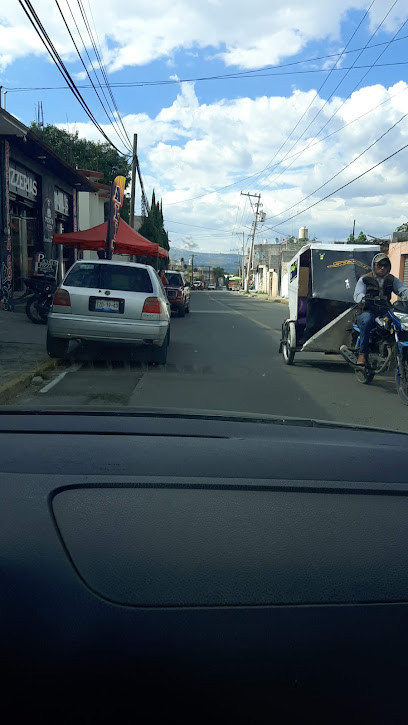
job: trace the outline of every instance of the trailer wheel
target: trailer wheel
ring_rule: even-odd
[[[289,337],[289,326],[285,325],[281,346],[283,357],[284,363],[287,365],[293,365],[295,356],[295,350],[290,346]]]

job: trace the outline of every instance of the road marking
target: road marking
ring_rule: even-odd
[[[232,313],[237,314],[242,316],[246,319],[263,328],[268,330],[273,333],[280,336],[281,332],[247,315],[237,310],[233,310]],[[228,309],[229,306],[215,298],[211,297],[211,299],[221,305],[222,305]]]
[[[78,371],[82,367],[82,363],[80,364],[76,364],[71,366],[66,370],[61,373],[54,379],[49,383],[39,390],[39,393],[46,393],[62,380],[68,373]]]

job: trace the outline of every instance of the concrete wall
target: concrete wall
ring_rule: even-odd
[[[391,243],[389,249],[388,255],[390,259],[391,263],[391,273],[395,276],[402,280],[403,280],[404,266],[405,259],[408,255],[408,241],[402,241],[404,242]],[[393,302],[397,299],[393,294]]]
[[[277,272],[273,270],[269,270],[269,288],[268,292],[269,296],[274,297],[278,296],[278,276]]]
[[[99,196],[97,192],[93,193],[89,192],[78,192],[78,230],[80,231],[92,228],[104,222],[104,206],[105,200]]]

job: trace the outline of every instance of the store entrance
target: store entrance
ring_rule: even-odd
[[[35,252],[35,243],[38,225],[35,213],[36,209],[24,204],[13,202],[10,205],[10,217],[11,237],[13,261],[13,288],[15,292],[26,290],[23,279],[32,275],[33,260]]]

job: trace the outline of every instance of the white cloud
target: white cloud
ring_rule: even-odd
[[[366,0],[338,0],[334,3],[317,0],[289,0],[284,3],[280,0],[223,0],[219,2],[194,0],[142,0],[135,4],[133,0],[122,0],[119,7],[110,0],[90,0],[99,39],[102,44],[103,54],[112,72],[130,66],[141,66],[158,59],[168,59],[172,65],[174,52],[181,49],[194,53],[201,48],[211,49],[227,64],[249,69],[275,63],[293,55],[306,46],[308,42],[325,39],[339,43],[341,22],[351,10],[366,10]],[[18,3],[3,3],[0,18],[0,68],[4,68],[16,58],[46,52]],[[56,5],[48,0],[36,0],[35,9],[60,52],[67,59],[75,59],[75,52]],[[388,32],[393,32],[403,20],[404,3],[400,2],[391,12],[384,26]],[[384,0],[377,0],[370,11],[370,22],[373,29],[381,21],[390,5]],[[67,3],[61,0],[61,7],[81,48]],[[74,8],[78,23],[86,42],[90,42],[77,8]]]
[[[87,75],[86,71],[81,71],[74,74],[73,75],[74,79],[77,81],[82,81],[86,79],[87,77]]]
[[[288,98],[279,96],[225,100],[210,104],[199,104],[192,84],[183,84],[175,101],[152,118],[144,114],[125,116],[124,121],[130,133],[137,132],[142,171],[147,189],[155,188],[157,196],[162,196],[167,227],[171,230],[170,237],[177,246],[188,233],[201,249],[216,249],[227,251],[237,243],[233,234],[251,225],[251,216],[248,205],[244,214],[240,190],[260,190],[267,219],[266,226],[273,226],[344,184],[408,142],[408,118],[322,190],[302,204],[302,199],[327,181],[408,111],[408,85],[402,81],[388,89],[379,84],[363,88],[352,95],[341,108],[337,118],[330,123],[321,136],[315,134],[339,107],[341,99],[335,97],[324,108],[310,135],[300,141],[292,154],[383,102],[388,102],[333,136],[310,148],[289,167],[289,160],[277,168],[266,180],[243,181],[233,188],[184,203],[175,203],[194,197],[252,175],[267,167],[316,91],[295,92]],[[391,232],[407,216],[408,155],[405,151],[326,201],[279,227],[283,233],[291,233],[304,224],[322,240],[346,238],[354,218],[358,227],[373,235]],[[97,138],[97,130],[87,124],[77,124],[80,135]],[[286,144],[273,163],[280,160],[291,144]],[[275,232],[264,230],[262,237],[275,238]],[[323,107],[323,101],[319,98],[316,107]],[[283,214],[292,204],[297,207]],[[111,136],[113,129],[106,127]]]

